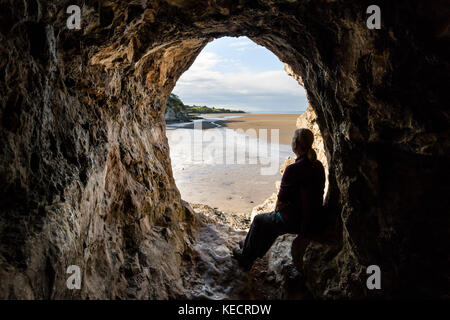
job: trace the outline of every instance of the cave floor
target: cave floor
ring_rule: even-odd
[[[287,235],[280,237],[264,257],[256,261],[251,271],[245,272],[239,267],[237,261],[232,258],[232,249],[237,246],[239,241],[244,238],[250,225],[250,216],[223,212],[204,205],[191,204],[199,219],[198,227],[194,231],[195,243],[189,250],[190,261],[185,266],[183,274],[184,287],[188,288],[190,299],[254,299],[258,300],[275,299],[309,299],[310,295],[304,284],[304,280],[301,274],[293,266],[290,250],[294,235]]]

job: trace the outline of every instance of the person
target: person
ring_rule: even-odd
[[[286,167],[282,178],[274,212],[259,214],[255,216],[244,241],[240,242],[238,248],[233,249],[233,256],[245,270],[250,270],[255,260],[264,256],[279,236],[287,233],[298,234],[304,234],[314,215],[318,213],[322,207],[325,182],[325,174],[323,165],[318,159],[312,146],[314,139],[313,133],[309,129],[304,128],[295,130],[292,141],[292,149],[297,157],[294,163]]]

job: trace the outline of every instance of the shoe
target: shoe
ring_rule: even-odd
[[[233,256],[238,262],[241,267],[246,271],[250,271],[252,267],[253,263],[246,258],[242,253],[242,249],[238,248],[234,248],[233,251]]]

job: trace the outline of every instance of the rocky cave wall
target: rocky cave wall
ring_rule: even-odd
[[[338,218],[338,237],[330,244],[317,242],[309,245],[304,258],[309,288],[317,298],[380,296],[442,296],[448,288],[448,150],[448,101],[446,91],[448,80],[448,9],[444,1],[378,1],[382,11],[382,29],[370,31],[366,26],[366,9],[371,3],[364,1],[235,1],[225,0],[83,1],[81,30],[68,30],[66,25],[68,1],[10,0],[0,2],[1,149],[0,298],[174,298],[186,296],[179,268],[195,222],[181,200],[172,176],[164,122],[165,101],[179,77],[192,63],[206,43],[217,37],[245,35],[272,51],[302,79],[322,133],[329,166],[329,189],[326,204],[329,214]],[[365,286],[365,266],[378,264],[382,271],[383,290],[376,292],[368,291]],[[66,267],[72,264],[80,266],[83,273],[82,290],[66,290]]]

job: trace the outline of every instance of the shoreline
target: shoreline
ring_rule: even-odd
[[[292,140],[292,135],[296,128],[296,123],[297,119],[300,114],[253,113],[227,113],[223,114],[200,114],[201,119],[195,119],[190,122],[167,123],[166,128],[170,130],[173,129],[194,129],[195,122],[201,122],[202,128],[204,130],[224,127],[234,130],[241,130],[245,131],[255,129],[258,139],[262,129],[267,130],[268,139],[271,143],[271,133],[270,131],[275,129],[279,130],[279,144],[290,145]]]
[[[179,136],[188,137],[193,134],[194,122],[184,123],[168,126],[167,132],[171,154],[172,167],[176,184],[184,201],[191,203],[204,204],[216,209],[228,212],[248,214],[259,205],[276,192],[276,183],[281,180],[280,167],[287,157],[294,157],[290,145],[292,134],[296,127],[297,115],[273,114],[231,114],[209,115],[202,119],[194,121],[201,121],[203,129],[232,130],[240,134],[246,134],[246,130],[253,129],[259,134],[259,129],[267,129],[269,137],[271,129],[278,129],[281,137],[277,142],[279,150],[277,163],[273,163],[274,173],[269,175],[261,175],[261,168],[268,168],[268,164],[259,159],[257,164],[239,164],[235,163],[229,164],[213,161],[213,163],[192,162],[188,155],[191,149],[186,143],[191,143],[189,139],[180,144]],[[211,144],[206,143],[203,152],[211,151]],[[261,141],[265,141],[262,137],[256,136]],[[266,143],[273,143],[269,138]],[[239,148],[246,147],[240,144]],[[244,132],[235,131],[239,129]]]

